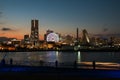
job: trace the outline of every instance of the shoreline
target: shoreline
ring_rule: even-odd
[[[69,52],[79,52],[77,51],[84,52],[120,52],[120,49],[82,49],[76,50],[70,49],[62,50],[50,49],[46,50],[40,49],[19,49],[17,50],[0,50],[0,52],[36,52],[40,51],[38,52],[43,51],[56,51]]]

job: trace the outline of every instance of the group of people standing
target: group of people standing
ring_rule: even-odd
[[[3,58],[0,63],[1,67],[2,66],[6,65],[6,62],[4,58]],[[10,65],[14,64],[13,63],[13,59],[11,57],[10,61]]]

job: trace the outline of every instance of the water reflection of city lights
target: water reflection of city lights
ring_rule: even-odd
[[[56,57],[58,61],[58,55],[59,57],[58,51],[56,51]]]
[[[76,61],[81,62],[81,54],[79,50],[78,53],[78,60]]]

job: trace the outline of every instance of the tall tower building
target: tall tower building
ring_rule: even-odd
[[[39,26],[38,20],[31,20],[31,33],[30,40],[32,44],[32,45],[37,46],[39,45],[39,30],[38,26]]]
[[[78,41],[79,35],[78,37],[79,33],[79,29],[77,27],[76,34],[76,39],[78,43]]]

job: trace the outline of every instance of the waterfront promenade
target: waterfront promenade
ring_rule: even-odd
[[[2,64],[0,66],[0,80],[21,80],[59,80],[87,80],[85,79],[89,80],[93,79],[96,80],[100,79],[99,80],[107,79],[107,80],[111,79],[115,80],[117,79],[119,80],[120,78],[120,71],[119,56],[119,52],[117,53],[100,53],[92,52],[88,53],[72,52],[62,52],[50,51],[48,52],[8,52],[10,53],[6,52],[1,53],[1,62]],[[100,58],[100,60],[99,61],[101,61],[101,59],[104,59],[103,55],[104,56],[107,56],[107,58],[105,57],[105,61],[106,60],[109,61],[111,60],[111,62],[99,62],[96,59],[95,63],[93,60],[95,60],[94,57],[95,56],[98,58],[96,55],[99,55]],[[84,59],[82,58],[87,59],[85,57],[89,58],[88,57],[87,55],[89,55],[92,54],[90,61],[80,61]],[[55,60],[58,60],[58,64],[56,64]],[[74,62],[74,60],[75,58],[77,63]],[[6,60],[4,62],[3,58],[4,59]],[[115,61],[112,62],[112,60],[113,60]],[[114,57],[114,58],[111,57],[115,56]],[[109,56],[110,60],[108,58]],[[13,60],[10,59],[12,58]],[[82,57],[80,57],[81,55]],[[90,59],[90,56],[89,57]],[[2,62],[3,61],[3,64]],[[119,62],[116,62],[117,61]]]
[[[110,70],[94,69],[86,69],[70,68],[65,68],[53,67],[37,66],[21,66],[7,65],[5,66],[1,66],[0,69],[0,80],[42,80],[40,79],[44,80],[48,79],[46,80],[82,80],[80,79],[85,80],[92,80],[90,79],[99,80],[97,79],[101,80],[105,79],[109,80],[107,79],[112,80],[110,79],[114,80],[118,79],[119,80],[120,78],[120,70]]]

